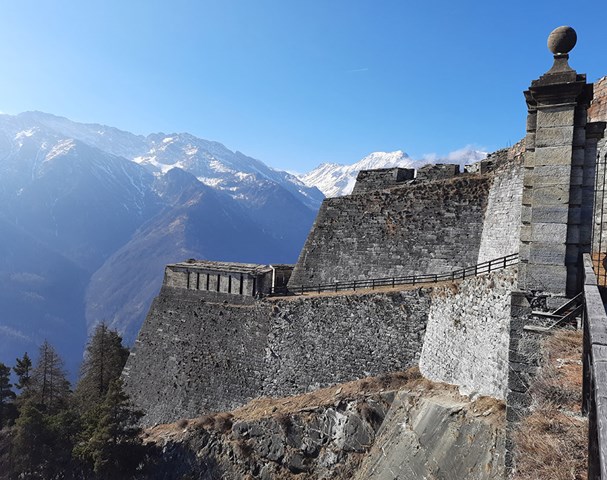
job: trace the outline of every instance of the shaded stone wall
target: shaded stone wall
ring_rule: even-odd
[[[146,411],[145,424],[170,421],[213,411],[230,410],[253,398],[264,395],[285,396],[324,386],[390,371],[402,370],[417,364],[422,346],[429,300],[427,289],[377,294],[312,297],[275,301],[262,300],[246,304],[211,303],[205,300],[206,293],[164,287],[154,302],[124,370],[125,388],[136,405]]]
[[[259,395],[262,383],[271,305],[257,301],[247,305],[206,302],[202,293],[183,289],[163,287],[159,295],[153,303],[123,373],[125,388],[137,406],[147,412],[145,423],[150,424],[193,416],[206,411],[230,410]]]
[[[458,284],[433,289],[425,340],[420,359],[420,370],[427,379],[458,385],[462,394],[476,393],[500,399],[505,399],[507,386],[509,335],[511,292],[516,284],[517,271],[516,267],[496,272],[490,275],[471,278]]]
[[[429,289],[417,289],[406,291],[374,294],[300,298],[275,302],[272,308],[267,348],[268,352],[262,395],[282,396],[381,373],[402,370],[417,364],[423,343],[429,301]]]
[[[493,176],[460,176],[450,180],[423,183],[364,194],[327,199],[323,203],[289,282],[290,286],[416,274],[449,272],[454,269],[476,264],[478,256],[488,194]]]

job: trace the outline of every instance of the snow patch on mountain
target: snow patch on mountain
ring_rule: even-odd
[[[420,163],[414,161],[411,157],[401,150],[393,152],[374,152],[355,163],[350,165],[342,165],[330,163],[325,163],[311,171],[298,177],[302,182],[308,186],[315,186],[328,197],[335,197],[350,194],[354,186],[359,170],[365,170],[383,168],[401,167],[406,168],[415,168]]]
[[[343,165],[331,163],[324,163],[307,173],[297,176],[308,187],[316,187],[328,197],[335,197],[350,194],[353,190],[358,172],[364,170],[399,167],[404,168],[418,168],[429,163],[453,163],[464,165],[480,161],[486,157],[487,153],[472,146],[467,146],[461,149],[451,152],[444,157],[433,153],[422,156],[420,160],[415,160],[401,150],[390,152],[374,152],[355,163],[350,165]]]

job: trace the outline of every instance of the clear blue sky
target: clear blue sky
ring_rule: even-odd
[[[402,149],[417,158],[428,153],[444,154],[472,143],[493,151],[523,137],[526,111],[521,91],[552,65],[545,38],[554,27],[568,23],[578,31],[578,43],[569,62],[592,81],[607,74],[606,2],[595,0],[582,2],[543,1],[269,0],[70,0],[3,0],[0,12],[0,111],[11,114],[36,109],[81,121],[107,124],[138,133],[186,131],[251,155],[277,168],[305,171],[324,161],[351,163],[373,151]]]

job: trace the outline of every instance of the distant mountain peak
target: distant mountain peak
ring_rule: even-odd
[[[309,172],[298,176],[303,183],[310,187],[315,186],[324,193],[326,197],[334,197],[351,194],[359,171],[393,167],[412,168],[416,169],[428,163],[456,163],[460,165],[468,164],[484,159],[488,153],[477,150],[472,146],[467,146],[442,157],[434,154],[425,156],[419,160],[415,160],[402,150],[390,152],[373,152],[353,164],[347,165],[342,165],[334,163],[323,163]]]

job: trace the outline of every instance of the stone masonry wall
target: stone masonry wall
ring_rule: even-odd
[[[125,388],[137,406],[147,412],[144,423],[148,425],[215,411],[230,410],[260,396],[285,396],[355,379],[409,368],[422,360],[423,370],[432,379],[461,385],[465,388],[496,396],[502,395],[504,372],[502,332],[507,330],[507,310],[502,304],[512,271],[497,271],[488,276],[470,278],[454,283],[454,287],[421,288],[387,292],[312,296],[279,299],[249,300],[244,304],[212,303],[206,293],[165,287],[154,302],[124,371]],[[423,346],[428,320],[431,333]],[[488,388],[478,387],[478,382],[487,382]],[[472,320],[472,315],[478,315],[479,321]]]
[[[423,183],[364,194],[327,199],[323,203],[289,282],[290,286],[416,274],[449,272],[454,269],[476,264],[478,255],[489,188],[493,177],[489,176],[462,176],[449,180]]]
[[[521,216],[523,181],[523,163],[522,155],[520,154],[508,163],[499,166],[494,173],[495,177],[490,189],[485,214],[478,257],[478,263],[484,262],[518,252],[519,248],[519,233],[521,222]]]
[[[511,292],[516,284],[517,268],[509,268],[484,276],[474,277],[460,283],[433,289],[425,340],[420,359],[420,370],[427,379],[459,385],[461,394],[477,393],[500,399],[505,399],[507,387]]]
[[[267,303],[257,302],[247,304],[210,303],[204,299],[206,292],[164,287],[153,303],[123,373],[126,389],[137,406],[147,412],[146,424],[194,416],[203,411],[230,410],[259,395],[262,382],[271,307]]]
[[[164,287],[153,304],[124,371],[125,388],[137,406],[147,412],[144,422],[150,424],[197,416],[204,412],[230,410],[253,398],[265,395],[284,396],[389,371],[402,370],[417,364],[422,345],[429,302],[428,289],[378,294],[313,297],[274,301],[263,300],[241,305],[205,302],[205,293]]]
[[[423,343],[429,300],[430,289],[416,289],[407,291],[357,295],[343,295],[327,297],[305,297],[274,302],[267,346],[268,354],[262,391],[264,395],[283,396],[367,376],[405,369],[417,364]]]

